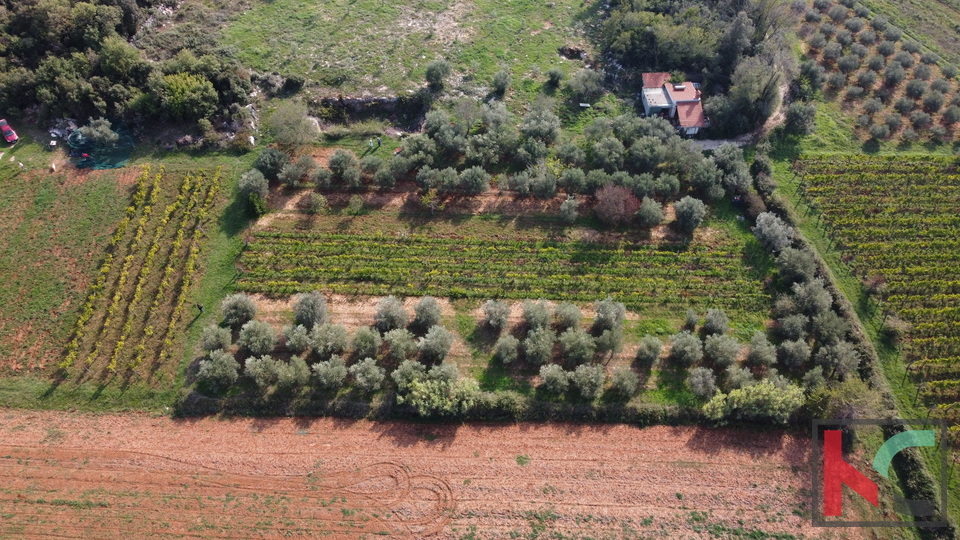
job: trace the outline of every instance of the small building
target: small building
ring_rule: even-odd
[[[641,101],[644,107],[644,113],[647,117],[656,116],[664,117],[676,126],[681,134],[691,136],[697,134],[700,128],[706,127],[707,123],[702,106],[699,85],[691,82],[673,83],[669,82],[670,73],[642,73],[643,87],[641,95]]]

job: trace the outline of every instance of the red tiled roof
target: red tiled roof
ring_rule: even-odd
[[[661,88],[671,77],[670,73],[662,72],[657,73],[642,73],[643,88]]]
[[[700,100],[700,92],[695,88],[691,82],[687,82],[676,84],[667,82],[665,87],[671,99],[675,102]]]
[[[683,102],[677,104],[677,116],[678,122],[681,127],[705,127],[706,121],[701,102],[697,101],[695,102]]]

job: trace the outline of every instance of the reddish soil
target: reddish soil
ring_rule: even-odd
[[[809,527],[807,441],[803,437],[728,429],[572,425],[568,424],[448,425],[315,419],[174,420],[140,414],[122,416],[0,410],[0,537],[110,538],[157,537],[238,538],[328,534],[330,538],[356,538],[380,534],[393,538],[461,538],[473,531],[481,538],[542,537],[633,537],[708,538],[708,525],[824,538],[823,530]]]

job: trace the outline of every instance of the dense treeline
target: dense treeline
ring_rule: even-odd
[[[251,88],[249,76],[236,62],[216,55],[196,56],[188,50],[182,50],[170,59],[160,63],[147,60],[141,51],[128,43],[146,17],[152,3],[147,0],[94,0],[88,3],[69,0],[9,0],[0,5],[0,106],[11,115],[39,103],[50,116],[67,115],[79,117],[108,115],[127,118],[158,118],[181,121],[194,121],[222,113],[237,114]]]
[[[794,69],[794,61],[786,41],[796,15],[783,0],[622,0],[614,3],[609,16],[603,23],[601,38],[604,47],[620,63],[638,73],[645,71],[677,71],[703,79],[707,91],[706,108],[714,129],[721,134],[736,134],[746,132],[769,117],[779,104],[779,86]]]

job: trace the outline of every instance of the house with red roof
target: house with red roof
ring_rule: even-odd
[[[662,116],[678,127],[678,131],[682,134],[690,136],[697,134],[700,128],[706,127],[707,121],[702,106],[699,85],[691,82],[674,83],[670,82],[670,73],[642,73],[643,87],[641,94],[641,101],[644,107],[645,116]]]

